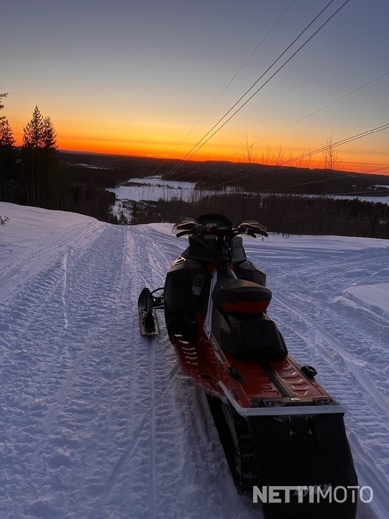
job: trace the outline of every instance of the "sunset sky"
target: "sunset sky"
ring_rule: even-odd
[[[389,121],[389,0],[350,0],[295,56],[291,56],[346,0],[332,0],[138,0],[13,0],[3,3],[0,12],[0,93],[8,92],[1,115],[7,116],[17,142],[21,143],[23,128],[31,118],[35,106],[52,120],[60,149],[181,159],[247,161],[249,146],[255,162],[321,167],[324,159],[322,151],[306,158],[307,153],[387,125]],[[335,148],[336,169],[389,174],[389,128]],[[207,142],[223,117],[279,57],[278,61],[228,114],[227,119],[259,88],[258,93]],[[284,55],[280,56],[327,4],[326,10]],[[198,142],[204,145],[192,156]]]

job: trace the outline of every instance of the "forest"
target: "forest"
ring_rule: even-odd
[[[19,204],[80,213],[115,224],[134,224],[164,221],[174,222],[185,216],[194,216],[207,212],[222,212],[234,222],[244,219],[255,219],[266,225],[270,231],[283,234],[324,234],[389,238],[389,204],[362,201],[358,196],[369,194],[389,196],[389,177],[332,170],[274,166],[252,163],[177,161],[138,157],[69,152],[58,150],[56,133],[50,118],[42,115],[36,105],[31,119],[23,129],[23,144],[17,147],[6,116],[0,117],[0,200]],[[115,195],[107,190],[135,178],[144,178],[157,175],[162,179],[191,181],[194,185],[193,201],[169,200],[130,202],[132,218],[113,214],[112,207],[115,203]],[[1,103],[7,94],[0,94],[0,110],[5,106]],[[352,195],[353,199],[341,199],[341,195]]]

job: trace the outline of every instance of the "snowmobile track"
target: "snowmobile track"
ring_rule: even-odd
[[[0,432],[0,518],[128,519],[129,511],[134,519],[262,518],[261,508],[248,497],[237,494],[204,394],[179,370],[161,318],[161,335],[153,341],[153,359],[146,339],[139,337],[136,300],[143,285],[162,286],[168,267],[184,247],[183,240],[175,240],[168,225],[115,227],[78,215],[7,205],[3,212],[11,217],[10,225],[2,226],[0,316],[1,427]],[[277,320],[291,350],[301,362],[316,365],[322,381],[348,408],[346,423],[361,483],[374,486],[375,501],[360,507],[356,519],[387,519],[389,474],[387,451],[389,436],[384,410],[388,408],[389,388],[384,369],[389,363],[387,348],[388,327],[385,320],[372,309],[350,299],[348,289],[354,285],[389,283],[388,248],[375,241],[346,252],[331,254],[319,249],[314,252],[289,245],[272,237],[267,241],[249,240],[250,259],[268,273],[268,285],[275,295],[268,313]],[[46,223],[36,234],[30,219],[31,213]],[[24,231],[23,240],[15,243],[14,228]],[[370,379],[368,395],[364,389]],[[317,237],[311,243],[323,243]],[[353,341],[344,342],[347,334]]]

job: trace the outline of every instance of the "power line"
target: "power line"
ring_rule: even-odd
[[[167,175],[165,179],[178,169],[184,161],[191,157],[198,151],[217,133],[255,96],[294,56],[332,19],[350,0],[347,0],[296,50],[259,88],[226,120],[217,128],[217,127],[227,116],[258,83],[264,76],[281,58],[321,15],[330,5],[335,0],[331,0],[309,24],[304,29],[282,53],[239,99],[224,115],[203,137]]]
[[[194,151],[190,154],[188,158],[194,155],[200,149],[217,133],[247,104],[277,73],[307,44],[340,10],[343,7],[350,1],[346,0],[343,5],[314,32],[285,62],[254,92],[229,118],[218,128]]]
[[[389,129],[389,122],[383,125],[366,131],[344,139],[338,142],[329,144],[311,152],[308,152],[297,157],[292,158],[287,161],[283,162],[282,165],[285,165],[296,160],[300,160],[311,156],[318,153],[337,147],[370,135],[374,133],[377,133],[387,129]]]
[[[183,138],[179,143],[174,149],[172,153],[176,152],[194,130],[209,112],[239,74],[267,38],[275,28],[284,16],[288,10],[292,7],[296,0],[292,0],[288,6],[278,18],[271,27],[255,48],[236,72],[226,85],[209,106],[201,117]],[[155,170],[152,175],[156,174],[159,170],[168,160],[164,160]],[[170,173],[166,174],[169,175]]]
[[[329,107],[353,94],[389,74],[389,71],[388,71],[372,80],[357,88],[340,97],[335,100],[316,110],[307,115],[288,125],[281,129],[276,131],[269,135],[259,140],[254,144],[256,144],[273,136],[289,128],[310,117]]]
[[[277,166],[284,166],[296,160],[300,160],[311,156],[318,153],[343,145],[373,134],[389,129],[389,123],[380,126],[360,133],[349,137],[335,143],[329,144],[311,152],[308,152],[292,159],[285,161]],[[213,189],[233,182],[237,179],[232,179],[232,180],[223,182],[210,186],[209,189]],[[258,173],[258,171],[255,171],[240,177],[239,180],[242,180],[250,177]],[[380,169],[386,169],[385,167]],[[286,187],[292,187],[291,185]]]

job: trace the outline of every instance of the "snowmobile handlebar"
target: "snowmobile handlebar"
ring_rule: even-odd
[[[256,221],[251,220],[242,222],[239,226],[235,227],[228,225],[219,225],[215,222],[210,222],[200,223],[196,220],[192,219],[186,219],[179,223],[174,225],[172,232],[178,237],[186,235],[195,235],[201,237],[208,235],[213,235],[231,238],[239,234],[245,234],[254,237],[257,235],[268,236],[266,227],[260,224]]]
[[[266,227],[260,224],[256,221],[245,221],[247,222],[242,222],[238,227],[238,234],[246,234],[251,236],[256,237],[256,235],[261,235],[267,237],[268,233]]]

